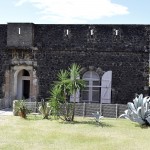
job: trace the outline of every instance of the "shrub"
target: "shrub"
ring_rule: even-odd
[[[25,105],[24,100],[14,100],[13,103],[13,113],[15,116],[19,116],[18,115],[23,118],[26,118],[26,114],[28,113],[28,110],[26,106]]]

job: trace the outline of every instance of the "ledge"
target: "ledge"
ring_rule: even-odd
[[[29,60],[22,60],[24,59],[16,60],[17,59],[11,61],[12,66],[13,65],[30,65],[37,66],[37,61]]]

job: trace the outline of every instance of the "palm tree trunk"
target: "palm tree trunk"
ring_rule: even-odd
[[[75,110],[76,98],[76,91],[73,92],[74,97],[73,110],[72,117],[71,121],[74,121]]]

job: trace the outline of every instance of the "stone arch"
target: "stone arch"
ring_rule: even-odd
[[[88,66],[90,67],[82,67],[80,71],[80,75],[83,76],[84,73],[88,71],[95,71],[101,78],[102,76],[105,72],[105,71],[101,70],[103,69],[99,67],[97,68],[93,66]]]
[[[12,79],[13,80],[12,85],[13,83],[12,91],[13,89],[13,95],[14,99],[26,98],[30,101],[32,101],[32,99],[36,100],[38,93],[38,82],[37,84],[38,80],[36,74],[36,70],[32,68],[34,67],[32,66],[14,66],[12,70],[15,70],[13,71],[14,73]],[[29,91],[28,91],[24,89],[29,88]],[[19,91],[20,88],[23,91]],[[23,92],[25,93],[22,93]]]

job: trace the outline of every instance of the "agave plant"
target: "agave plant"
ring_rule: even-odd
[[[96,122],[100,123],[100,119],[104,117],[102,116],[101,116],[100,112],[95,112],[97,113],[92,113],[93,116]]]
[[[131,120],[132,121],[139,123],[141,125],[150,125],[150,108],[149,110],[150,102],[150,98],[149,96],[143,97],[143,94],[139,94],[141,95],[137,95],[137,97],[133,100],[133,104],[132,102],[129,102],[127,105],[128,109],[126,111],[125,109],[125,114],[122,114],[120,117],[120,118],[123,117]]]
[[[50,113],[51,110],[50,107],[49,103],[46,103],[43,98],[41,101],[41,106],[39,106],[39,110],[42,114],[43,115],[43,119],[48,119],[48,117]]]

